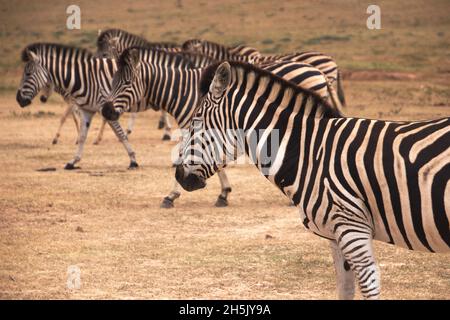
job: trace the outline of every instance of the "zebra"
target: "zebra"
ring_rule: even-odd
[[[303,52],[275,55],[271,55],[261,54],[253,58],[252,63],[259,65],[269,62],[278,61],[295,61],[310,64],[323,72],[328,78],[330,85],[336,84],[337,99],[334,99],[340,103],[339,109],[346,106],[346,102],[342,82],[341,73],[335,60],[331,57],[320,52],[314,51],[306,51],[308,52]]]
[[[239,45],[228,47],[222,45],[211,41],[196,39],[192,39],[185,41],[182,45],[182,50],[190,52],[188,51],[197,52],[209,56],[214,59],[219,61],[228,60],[251,62],[259,58],[261,55],[257,49],[244,45]]]
[[[60,119],[60,123],[56,133],[52,141],[53,146],[58,143],[62,128],[65,122],[71,114],[77,131],[77,138],[76,142],[78,145],[78,138],[80,131],[80,127],[78,119],[80,115],[78,108],[73,104],[68,103]],[[53,91],[51,83],[47,83],[42,89],[40,99],[41,103],[46,103],[51,95]],[[99,130],[98,134],[93,143],[94,145],[98,145],[102,139],[106,122],[106,120],[102,117],[102,123]],[[134,126],[136,114],[132,113],[128,122],[128,126],[126,132],[128,136],[131,132]]]
[[[50,83],[53,90],[62,96],[67,103],[80,109],[81,117],[80,131],[77,150],[73,159],[64,166],[66,170],[76,169],[75,164],[81,160],[85,142],[92,118],[104,102],[104,93],[110,89],[113,75],[117,68],[116,61],[112,59],[98,58],[87,50],[59,44],[45,43],[36,43],[27,46],[22,52],[22,60],[25,64],[22,79],[16,97],[17,101],[22,108],[28,106],[39,92]],[[129,169],[138,168],[134,152],[123,130],[117,121],[109,121],[108,123],[125,148],[130,159]]]
[[[200,80],[204,68],[190,68],[190,60],[180,55],[152,49],[130,48],[123,52],[119,59],[118,70],[114,77],[113,84],[108,101],[102,108],[102,113],[105,118],[111,120],[117,120],[122,112],[134,112],[145,111],[149,106],[158,107],[172,115],[181,129],[187,128],[193,115],[194,109],[200,98],[199,94]],[[327,81],[320,71],[314,73],[311,66],[305,66],[299,63],[296,71],[293,67],[294,63],[283,63],[279,66],[268,65],[269,70],[275,70],[281,75],[299,83],[307,84],[322,94],[327,85]],[[221,192],[215,204],[219,207],[228,206],[228,195],[232,190],[224,170],[218,173],[221,184]],[[162,200],[161,208],[172,208],[176,199],[180,197],[180,186],[175,181],[172,191]],[[183,68],[173,69],[173,60],[185,61]]]
[[[309,64],[321,71],[327,76],[329,83],[329,89],[336,108],[341,109],[346,106],[346,102],[341,77],[341,73],[336,63],[333,58],[319,52],[313,51],[276,55],[261,54],[258,50],[244,45],[240,45],[235,47],[227,47],[220,44],[204,40],[193,39],[185,42],[182,46],[183,50],[200,52],[210,56],[218,60],[225,60],[242,61],[258,65],[263,68],[264,64],[280,61],[291,61]]]
[[[120,29],[109,29],[100,33],[97,39],[97,53],[104,58],[115,58],[117,59],[124,50],[131,47],[137,47],[161,49],[172,52],[181,52],[182,48],[177,44],[170,42],[150,42],[142,37],[139,36]]]
[[[176,167],[176,179],[185,190],[191,191],[204,188],[207,179],[224,168],[228,163],[245,152],[263,174],[299,207],[301,221],[308,230],[329,240],[336,272],[339,299],[354,299],[356,277],[362,296],[366,299],[375,299],[380,297],[380,275],[373,252],[372,241],[377,240],[409,249],[430,252],[450,252],[450,118],[425,121],[408,121],[398,122],[344,117],[314,93],[295,86],[281,78],[251,65],[238,62],[225,62],[207,67],[202,76],[201,99],[196,109],[182,153],[182,162]],[[278,147],[270,149],[270,155],[263,149],[278,134]]]
[[[142,37],[120,29],[107,29],[99,34],[97,41],[97,54],[102,57],[107,58],[113,58],[118,59],[121,53],[126,49],[132,47],[139,47],[160,49],[171,52],[181,52],[182,48],[177,44],[170,42],[151,42]],[[171,125],[167,113],[162,110],[158,125],[158,129],[164,129],[162,140],[170,140]],[[127,132],[127,134],[130,134],[134,125],[134,120],[136,116],[135,114],[130,120]]]

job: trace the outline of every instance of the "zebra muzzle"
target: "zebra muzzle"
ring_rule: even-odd
[[[113,104],[110,102],[106,102],[108,103],[105,103],[102,109],[102,116],[107,120],[112,121],[116,121],[119,119],[120,115],[120,113],[115,110]]]
[[[23,98],[19,89],[17,92],[16,99],[16,101],[19,103],[20,107],[24,108],[25,107],[31,104],[31,100],[27,98]]]
[[[178,182],[185,190],[190,192],[193,191],[204,188],[206,185],[205,179],[194,174],[190,173],[186,176],[184,170],[182,163],[176,166],[176,171],[175,175],[176,179]]]

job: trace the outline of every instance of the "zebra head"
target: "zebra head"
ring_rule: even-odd
[[[202,45],[202,41],[198,39],[192,39],[185,41],[182,45],[182,50],[187,51],[197,52],[200,53],[205,54],[208,52],[205,52],[204,48]]]
[[[52,88],[49,84],[51,83],[50,76],[47,70],[41,65],[40,61],[40,57],[34,52],[27,49],[23,52],[22,59],[25,63],[26,62],[21,82],[19,88],[17,92],[16,99],[21,107],[25,107],[29,105],[37,94],[44,88],[44,94],[47,98],[50,94],[51,89],[47,92],[47,88]]]
[[[131,111],[131,107],[139,104],[144,94],[143,82],[140,76],[141,70],[140,71],[141,62],[139,49],[135,48],[131,48],[124,51],[119,59],[118,68],[113,77],[112,85],[107,102],[103,105],[102,112],[103,117],[108,120],[113,121],[117,120],[123,112],[127,112]]]
[[[192,191],[206,187],[206,180],[213,175],[219,170],[226,166],[228,162],[236,160],[242,148],[238,148],[240,137],[229,119],[226,119],[228,112],[221,112],[227,108],[220,106],[227,103],[226,93],[231,81],[231,68],[229,62],[224,62],[217,67],[217,64],[207,68],[202,76],[201,85],[201,92],[203,96],[196,110],[189,129],[189,135],[185,140],[181,156],[183,162],[176,167],[176,179],[185,190]]]
[[[121,39],[117,36],[113,37],[102,37],[98,39],[97,44],[97,56],[101,58],[116,59],[118,59],[122,51],[120,47],[121,45],[120,40]]]

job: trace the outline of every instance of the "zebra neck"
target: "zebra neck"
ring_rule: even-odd
[[[189,126],[190,119],[192,118],[194,108],[196,107],[199,99],[199,85],[202,69],[179,69],[177,68],[149,66],[147,76],[145,76],[144,83],[146,83],[145,93],[147,105],[157,106],[167,112],[174,117],[180,128],[185,128]]]
[[[317,172],[320,166],[325,171],[324,161],[326,158],[327,144],[320,133],[327,125],[330,119],[314,119],[295,116],[285,128],[260,128],[251,136],[247,135],[245,141],[245,153],[263,175],[276,186],[297,205],[301,202],[302,190],[314,183],[315,175],[310,173]]]
[[[261,172],[265,176],[297,204],[300,200],[298,189],[299,185],[308,185],[308,176],[299,174],[301,167],[305,164],[305,171],[313,170],[323,162],[325,149],[322,132],[332,119],[323,117],[324,109],[321,105],[321,101],[311,96],[289,92],[276,92],[276,94],[256,90],[250,94],[256,94],[251,100],[247,92],[247,99],[243,98],[242,103],[236,103],[237,96],[232,93],[227,96],[228,107],[222,110],[231,110],[234,117],[234,126],[245,133],[245,152]],[[266,87],[276,91],[277,84],[270,84]]]

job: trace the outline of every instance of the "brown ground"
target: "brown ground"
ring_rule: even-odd
[[[46,106],[36,101],[28,109],[20,110],[15,101],[15,91],[22,70],[18,52],[29,42],[41,40],[63,42],[92,47],[98,28],[118,26],[143,34],[149,38],[180,41],[194,36],[229,43],[244,41],[269,52],[296,50],[298,46],[321,50],[334,55],[347,73],[345,88],[349,106],[345,113],[351,116],[390,119],[423,119],[450,116],[448,1],[417,1],[414,7],[406,1],[380,2],[384,16],[383,29],[377,33],[365,29],[366,3],[352,0],[334,7],[318,18],[316,12],[331,5],[328,1],[317,1],[314,6],[293,1],[261,3],[262,9],[251,11],[262,2],[246,1],[238,6],[233,2],[206,1],[198,4],[183,1],[181,9],[172,2],[88,2],[80,1],[84,22],[82,31],[65,31],[65,6],[57,2],[0,2],[2,54],[0,88],[0,209],[0,298],[31,299],[101,298],[124,299],[132,298],[335,299],[334,271],[327,241],[306,232],[301,225],[297,210],[287,206],[288,201],[251,166],[233,166],[228,171],[233,188],[229,208],[212,207],[219,192],[218,178],[212,178],[206,190],[182,195],[172,210],[159,209],[159,203],[172,186],[173,170],[170,166],[170,152],[175,143],[160,141],[161,131],[156,130],[157,114],[150,111],[140,116],[130,140],[136,151],[141,169],[127,172],[128,157],[109,129],[101,146],[92,146],[100,122],[97,116],[90,133],[80,170],[69,172],[61,169],[73,155],[76,135],[73,124],[68,120],[59,145],[52,146],[51,141],[63,109],[60,98],[53,97]],[[450,256],[413,252],[376,242],[376,254],[382,273],[383,299],[450,299]],[[76,264],[81,270],[81,290],[70,290],[66,288],[67,268]],[[413,74],[414,78],[390,77],[385,74]],[[55,172],[36,172],[44,167],[56,167]],[[109,10],[100,9],[107,3]]]

